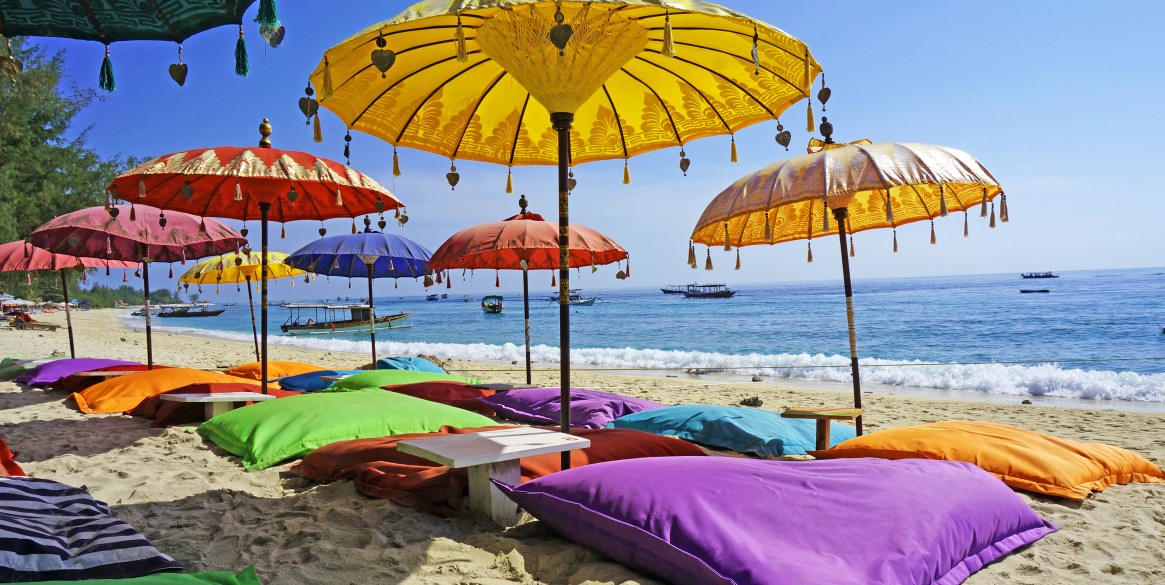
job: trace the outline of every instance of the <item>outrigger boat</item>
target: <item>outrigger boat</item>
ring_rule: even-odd
[[[581,289],[569,289],[569,304],[573,306],[589,306],[593,305],[599,297],[584,297],[582,294]],[[559,303],[559,293],[555,292],[548,297],[548,301],[552,303]]]
[[[199,304],[172,304],[160,305],[161,309],[156,316],[162,318],[179,318],[208,317],[217,316],[223,313],[226,309],[210,309],[208,304],[197,303]]]
[[[482,298],[481,305],[483,312],[488,314],[501,313],[503,310],[503,297],[499,295],[487,295]]]
[[[736,294],[736,291],[728,289],[726,285],[722,284],[707,284],[701,285],[697,284],[693,284],[687,286],[683,293],[686,298],[729,298]]]
[[[287,306],[291,313],[281,328],[282,332],[292,335],[320,335],[344,333],[367,332],[372,327],[370,305],[293,304]],[[410,316],[410,312],[377,317],[375,323],[376,329],[408,328],[412,324],[401,324],[397,322]],[[347,319],[341,318],[346,315]]]
[[[1051,272],[1042,272],[1038,273],[1021,273],[1021,277],[1025,279],[1055,278],[1059,278],[1059,276]]]

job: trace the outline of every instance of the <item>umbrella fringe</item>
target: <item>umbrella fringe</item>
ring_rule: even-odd
[[[236,43],[235,52],[235,72],[238,76],[245,77],[249,76],[249,63],[243,27],[240,23],[239,30],[239,37]]]

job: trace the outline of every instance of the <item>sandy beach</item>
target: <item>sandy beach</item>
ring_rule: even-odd
[[[554,535],[534,521],[503,531],[488,522],[470,518],[442,519],[357,493],[349,481],[322,486],[288,472],[286,464],[253,473],[244,471],[237,458],[206,442],[187,425],[155,430],[147,419],[118,415],[83,415],[59,392],[24,388],[5,381],[0,384],[0,435],[18,455],[17,460],[29,475],[84,487],[147,537],[158,548],[186,565],[188,571],[237,570],[253,564],[264,583],[435,583],[527,583],[612,584],[657,582]],[[1020,493],[1040,516],[1059,525],[1061,530],[973,574],[966,583],[1068,584],[1165,583],[1165,483],[1114,486],[1080,504]],[[1069,408],[1007,403],[948,400],[870,393],[863,397],[868,431],[945,420],[976,420],[1006,424],[1075,440],[1106,443],[1130,449],[1159,465],[1165,464],[1165,414],[1093,408]],[[725,384],[692,377],[648,377],[580,370],[573,373],[573,384],[674,404],[692,402],[734,405],[745,397],[761,397],[765,409],[777,411],[789,406],[847,406],[852,398],[844,389],[803,388],[787,382]],[[113,309],[73,313],[78,356],[145,360],[145,333],[126,329]],[[254,359],[250,344],[156,331],[153,344],[156,363],[215,369]],[[64,327],[54,333],[0,329],[0,356],[41,357],[69,349]],[[367,361],[365,354],[315,351],[271,345],[271,359],[303,361],[333,368],[355,368]],[[449,372],[472,375],[493,382],[521,382],[521,366],[457,361],[449,364]],[[558,376],[544,363],[534,382],[556,386]],[[64,313],[37,317],[64,325]]]

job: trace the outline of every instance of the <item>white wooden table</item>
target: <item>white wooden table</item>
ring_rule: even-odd
[[[228,393],[175,393],[159,395],[160,399],[185,403],[204,403],[205,415],[206,420],[235,408],[237,404],[248,402],[257,402],[277,398],[272,395],[253,392],[230,392]]]
[[[492,519],[504,527],[516,525],[520,517],[517,506],[489,481],[494,479],[516,487],[521,481],[519,458],[590,447],[590,440],[549,430],[526,427],[459,435],[452,435],[398,442],[398,451],[418,456],[454,468],[468,467],[470,505],[471,509]]]

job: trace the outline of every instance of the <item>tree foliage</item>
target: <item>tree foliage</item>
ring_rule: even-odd
[[[57,215],[104,203],[104,190],[115,176],[137,162],[117,155],[107,158],[87,146],[87,129],[73,129],[74,118],[96,98],[94,90],[65,84],[63,53],[48,55],[39,47],[15,37],[12,41],[12,54],[24,62],[24,71],[12,78],[0,75],[0,243],[23,239],[33,230]],[[34,296],[60,293],[58,275],[45,279],[43,274],[31,291]],[[25,286],[25,274],[0,275],[0,290],[12,291]],[[74,287],[80,274],[70,270],[70,287]]]

